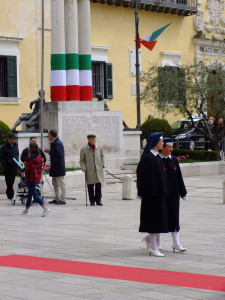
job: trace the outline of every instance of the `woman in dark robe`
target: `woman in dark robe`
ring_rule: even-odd
[[[173,241],[172,248],[175,253],[175,249],[180,252],[187,250],[181,246],[179,240],[179,232],[180,228],[179,219],[180,197],[186,200],[187,191],[186,190],[181,171],[177,158],[171,154],[173,150],[173,140],[170,138],[163,138],[164,145],[162,151],[160,155],[163,161],[166,171],[167,184],[168,192],[167,204],[168,212],[168,228],[171,233]],[[157,237],[158,246],[160,243],[160,239],[161,238]]]
[[[162,149],[163,145],[163,137],[162,132],[157,132],[150,135],[149,139],[137,168],[137,184],[138,196],[142,198],[141,204],[139,232],[147,232],[148,234],[143,240],[146,244],[151,254],[155,256],[164,256],[159,250],[156,243],[156,237],[157,233],[168,233],[167,205],[166,202],[167,192],[165,170],[163,163],[158,151]]]

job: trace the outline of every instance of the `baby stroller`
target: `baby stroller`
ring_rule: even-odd
[[[22,174],[20,181],[18,184],[16,191],[12,200],[11,201],[11,205],[15,205],[15,204],[17,200],[21,201],[22,204],[25,204],[28,196],[28,189],[27,184],[25,180],[25,174]],[[41,186],[39,183],[36,187],[37,191],[39,195],[40,197],[41,195]],[[31,205],[34,203],[38,203],[37,202],[36,200],[32,198]],[[43,201],[46,202],[46,197],[42,197]]]

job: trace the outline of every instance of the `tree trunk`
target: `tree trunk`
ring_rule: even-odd
[[[212,144],[212,150],[215,151],[220,151],[220,145],[219,144],[221,139],[219,138],[221,137],[215,136],[213,141]]]

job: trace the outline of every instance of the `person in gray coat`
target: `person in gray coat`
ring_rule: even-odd
[[[80,165],[82,170],[85,174],[86,178],[89,197],[90,205],[92,206],[97,205],[101,206],[103,205],[101,201],[102,196],[101,189],[101,185],[104,181],[104,171],[103,169],[105,164],[104,159],[104,155],[102,149],[96,145],[96,136],[93,134],[87,135],[88,143],[86,146],[81,149],[80,154]]]

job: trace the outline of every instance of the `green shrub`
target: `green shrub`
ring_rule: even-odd
[[[0,145],[1,145],[6,141],[9,134],[10,132],[11,134],[11,130],[8,125],[7,126],[4,122],[0,120]],[[0,175],[4,175],[4,169],[1,163],[0,164]]]
[[[184,156],[189,155],[187,156],[191,159],[203,161],[217,161],[221,160],[220,157],[220,153],[217,151],[196,150],[194,150],[176,149],[173,150],[173,155],[177,157],[180,156]]]
[[[140,129],[142,132],[141,139],[148,139],[149,135],[155,132],[162,132],[164,137],[172,137],[172,129],[168,122],[168,121],[158,118],[154,118],[152,119],[148,119],[142,124]]]
[[[0,145],[4,143],[6,140],[9,134],[10,132],[11,134],[11,130],[8,125],[7,125],[3,122],[0,119]]]

